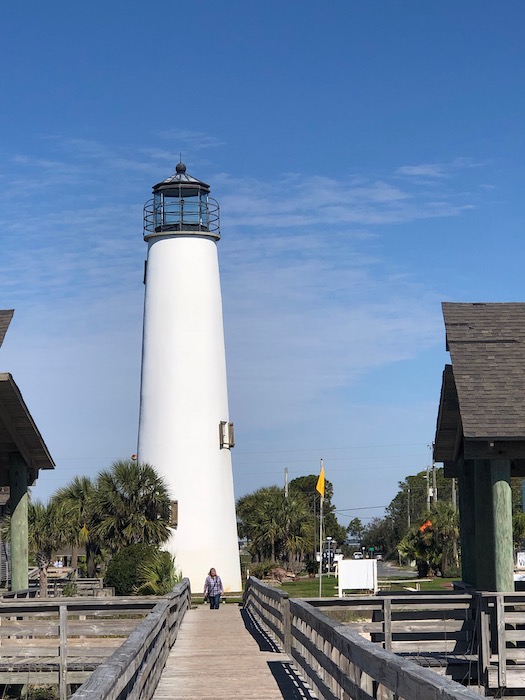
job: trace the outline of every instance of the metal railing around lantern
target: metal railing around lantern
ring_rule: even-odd
[[[209,197],[206,202],[201,201],[194,202],[182,197],[172,202],[157,202],[153,199],[148,200],[144,206],[144,233],[158,233],[176,231],[184,231],[210,233],[216,238],[220,237],[219,203],[215,200]]]

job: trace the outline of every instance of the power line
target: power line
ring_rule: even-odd
[[[384,509],[388,507],[389,506],[382,505],[380,506],[361,507],[357,508],[338,509],[334,512],[342,513],[350,511],[368,510],[371,509]]]

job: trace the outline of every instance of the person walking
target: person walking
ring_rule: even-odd
[[[220,603],[220,596],[224,591],[221,578],[217,574],[215,568],[211,568],[205,580],[204,587],[204,599],[209,601],[210,609],[219,609]]]

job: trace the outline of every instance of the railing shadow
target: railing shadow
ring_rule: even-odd
[[[245,627],[257,643],[260,651],[271,652],[280,652],[279,648],[273,639],[269,635],[267,632],[258,622],[246,609],[242,609],[241,614]]]
[[[276,682],[284,700],[315,700],[316,696],[312,694],[310,689],[294,669],[290,661],[280,661],[274,660],[268,662],[268,666]],[[281,650],[276,643],[267,632],[247,610],[241,609],[241,616],[246,629],[259,646],[259,650],[265,652],[281,653]]]
[[[268,666],[278,686],[284,700],[316,700],[317,695],[313,695],[311,690],[299,676],[292,666],[291,662],[286,662],[270,661]]]

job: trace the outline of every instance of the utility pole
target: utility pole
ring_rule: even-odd
[[[426,466],[426,480],[427,496],[426,500],[427,504],[427,512],[430,512],[431,486],[430,488],[430,467]]]
[[[288,497],[288,468],[285,468],[284,473],[284,493],[286,500]]]
[[[322,598],[322,561],[323,539],[323,516],[324,494],[324,467],[323,458],[320,461],[320,467],[321,469],[320,474],[323,478],[322,485],[322,490],[319,491],[320,495],[320,508],[319,531],[319,597]]]
[[[434,459],[434,455],[433,451],[434,447],[434,442],[429,446],[431,453],[432,475],[432,503],[436,503],[438,499],[437,487],[436,474],[436,465]]]
[[[411,491],[409,486],[407,489],[407,519],[408,529],[410,529],[411,525],[410,504],[410,493]]]

